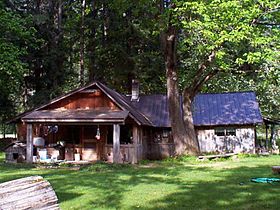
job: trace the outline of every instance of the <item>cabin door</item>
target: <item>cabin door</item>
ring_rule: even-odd
[[[82,131],[82,160],[92,161],[97,160],[97,139],[95,138],[97,126],[93,125],[86,125],[88,126],[83,126]]]
[[[86,160],[90,161],[101,160],[103,159],[104,148],[105,142],[105,134],[106,130],[104,126],[92,125],[86,125],[88,126],[83,126],[83,138],[82,149],[83,147],[82,156],[82,160]]]

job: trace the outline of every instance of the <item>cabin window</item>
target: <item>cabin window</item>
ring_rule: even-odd
[[[236,129],[234,128],[216,128],[215,131],[215,135],[218,136],[236,136]]]
[[[128,144],[133,143],[133,139],[132,126],[130,125],[121,125],[120,128],[120,144]],[[109,126],[108,126],[107,143],[108,144],[113,144],[113,125]]]
[[[162,137],[164,138],[168,138],[171,132],[171,130],[165,129],[164,129],[162,133]]]
[[[128,144],[132,143],[133,140],[132,127],[131,125],[121,125],[120,128],[120,143],[123,144]]]
[[[157,143],[170,143],[171,141],[171,129],[169,129],[167,128],[162,130],[160,129],[156,131],[155,130],[154,137],[154,142]]]
[[[218,136],[225,136],[225,129],[221,128],[217,128],[216,130],[215,128],[215,135]]]

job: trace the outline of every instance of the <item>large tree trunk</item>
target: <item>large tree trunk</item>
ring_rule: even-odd
[[[187,133],[187,136],[186,136],[189,148],[189,153],[192,154],[198,154],[200,153],[200,149],[199,144],[195,130],[193,120],[192,109],[192,105],[193,99],[192,94],[190,89],[186,88],[183,93],[183,110],[184,122]]]
[[[181,155],[186,154],[195,155],[199,154],[199,147],[193,123],[191,105],[192,100],[191,95],[188,95],[187,91],[184,92],[183,101],[183,114],[182,111],[182,102],[180,99],[180,92],[178,86],[178,75],[176,67],[176,29],[174,25],[173,26],[170,20],[167,32],[163,37],[164,50],[167,81],[167,93],[169,105],[169,115],[170,119],[173,138],[175,146],[175,155]]]
[[[187,145],[186,138],[187,134],[182,117],[180,95],[178,85],[178,77],[175,64],[176,64],[175,48],[176,40],[176,31],[174,26],[170,26],[167,33],[164,37],[165,55],[166,74],[167,78],[167,94],[169,105],[169,113],[172,131],[173,138],[175,146],[175,155],[181,155],[186,153]]]

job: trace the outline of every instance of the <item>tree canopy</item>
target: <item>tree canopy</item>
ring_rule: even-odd
[[[102,81],[122,92],[129,92],[132,78],[140,80],[142,93],[166,93],[167,84],[165,47],[162,41],[172,25],[176,36],[174,43],[174,66],[177,72],[178,94],[190,93],[190,102],[197,92],[214,92],[252,90],[256,91],[262,111],[265,115],[279,118],[280,108],[279,44],[280,36],[279,29],[280,25],[279,2],[275,0],[248,0],[244,1],[232,0],[197,1],[143,0],[136,1],[130,0],[84,0],[80,1],[68,0],[45,0],[41,1],[13,0],[8,0],[0,2],[0,92],[1,122],[18,112],[29,109],[74,88],[94,80]]]

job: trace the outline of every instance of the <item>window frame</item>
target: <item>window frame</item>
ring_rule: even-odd
[[[232,127],[217,127],[219,128],[215,128],[214,131],[214,135],[220,137],[235,136],[236,136],[236,128]]]

